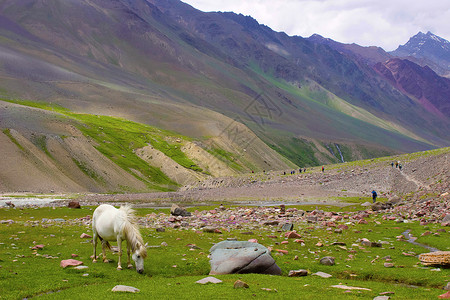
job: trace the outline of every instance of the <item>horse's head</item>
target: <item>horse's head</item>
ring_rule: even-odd
[[[132,256],[133,261],[134,260],[136,267],[136,271],[141,274],[143,273],[144,269],[144,260],[147,256],[147,253],[146,248],[147,244],[143,245],[139,243],[136,248]]]

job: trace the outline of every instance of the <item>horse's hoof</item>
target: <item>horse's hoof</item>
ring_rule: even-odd
[[[95,259],[91,262],[96,263],[98,261]]]
[[[104,264],[105,263],[109,263],[109,260],[107,259],[103,259]]]
[[[122,270],[122,267],[117,267],[117,270]]]
[[[133,267],[133,265],[128,265],[127,267],[128,269],[132,269]]]

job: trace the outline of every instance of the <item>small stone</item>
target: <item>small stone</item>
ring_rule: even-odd
[[[384,267],[389,268],[395,267],[394,266],[394,264],[392,263],[384,263]]]
[[[31,248],[33,250],[43,249],[44,247],[44,245],[40,244],[38,245],[36,245]]]
[[[80,236],[80,238],[92,238],[92,236],[88,235],[90,234],[82,233]]]
[[[77,266],[83,264],[83,262],[81,261],[76,260],[72,259],[67,259],[69,260],[62,260],[60,264],[61,267],[66,268],[68,266]]]
[[[387,300],[391,298],[388,296],[377,296],[372,299],[374,300]]]
[[[238,281],[235,281],[234,286],[235,290],[237,288],[249,288],[249,285],[246,283],[240,280],[236,280]]]
[[[247,241],[254,243],[258,243],[258,240],[256,239],[250,239]]]
[[[71,257],[74,258],[78,257],[80,255],[75,254],[71,254]]]
[[[321,264],[330,266],[335,265],[335,261],[334,257],[328,256],[326,256],[322,258],[321,257],[320,262]]]
[[[72,269],[80,270],[89,268],[88,267],[88,266],[80,265],[75,267]]]
[[[288,239],[292,238],[296,239],[301,238],[301,235],[293,231],[289,231],[291,232],[287,232],[285,235],[285,237],[290,238]]]
[[[323,243],[319,242],[315,245],[318,247],[322,247],[323,245]]]
[[[333,285],[330,287],[336,288],[348,290],[362,290],[371,291],[371,289],[359,287],[348,286],[340,284],[338,285]]]
[[[165,232],[165,228],[161,227],[157,227],[159,228],[156,228],[156,232]]]
[[[298,270],[290,270],[288,274],[288,277],[295,277],[306,276],[308,275],[308,271],[304,269],[300,269]]]
[[[450,299],[450,291],[447,292],[438,296],[439,299]]]
[[[136,293],[140,291],[140,290],[134,287],[122,285],[115,285],[117,286],[113,287],[112,292],[125,292]]]
[[[318,276],[324,278],[328,278],[332,277],[332,275],[327,273],[321,272],[320,271],[312,274],[312,275]]]
[[[77,209],[81,208],[81,206],[79,202],[77,201],[71,201],[68,203],[68,207],[71,208]]]
[[[163,242],[162,241],[161,246],[166,247],[168,246],[167,242]]]
[[[283,231],[292,231],[294,227],[294,224],[290,223],[287,223],[283,225],[282,228]]]
[[[211,276],[204,278],[197,281],[196,282],[196,283],[201,284],[213,283],[214,284],[222,283],[222,280],[216,278]]]
[[[389,291],[385,292],[380,293],[380,295],[388,295],[395,294],[395,292]]]

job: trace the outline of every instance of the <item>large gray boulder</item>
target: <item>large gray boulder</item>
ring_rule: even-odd
[[[244,241],[222,241],[213,246],[210,250],[210,262],[211,268],[210,275],[245,273],[257,273],[264,274],[281,275],[281,269],[277,266],[268,249],[261,244]]]

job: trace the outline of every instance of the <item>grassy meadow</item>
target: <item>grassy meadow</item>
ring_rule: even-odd
[[[167,227],[165,232],[158,232],[151,226],[140,229],[144,239],[149,245],[144,274],[140,275],[132,269],[116,270],[117,255],[107,252],[110,263],[91,263],[92,247],[89,239],[79,238],[82,233],[92,234],[90,227],[84,218],[92,215],[94,207],[83,207],[82,209],[48,208],[0,209],[0,276],[0,299],[20,299],[38,296],[42,299],[117,299],[121,298],[196,299],[266,298],[273,299],[372,299],[381,293],[390,292],[391,299],[433,299],[445,292],[443,288],[450,279],[450,269],[426,267],[420,264],[416,255],[428,251],[423,248],[395,238],[409,229],[418,242],[430,245],[446,251],[450,251],[450,232],[439,224],[422,226],[415,222],[405,223],[383,220],[381,215],[368,217],[368,224],[357,224],[339,234],[316,224],[305,223],[295,224],[294,228],[302,237],[303,243],[297,243],[285,237],[279,226],[262,226],[258,224],[248,224],[239,229],[222,228],[222,234],[204,233],[198,229],[174,228]],[[274,276],[255,274],[220,275],[216,277],[224,283],[201,285],[194,282],[208,276],[210,269],[208,255],[211,245],[227,238],[236,238],[240,240],[257,239],[259,243],[272,248],[272,255],[282,270],[282,276]],[[78,255],[75,259],[83,261],[87,269],[76,270],[72,267],[60,268],[61,260],[72,258],[72,254]],[[138,216],[150,218],[155,214],[164,218],[170,212],[166,209],[143,209],[137,209]],[[137,294],[114,293],[110,290],[117,284],[128,285],[141,289]],[[288,271],[307,268],[309,274],[305,277],[287,277]],[[325,266],[320,264],[319,259],[324,256],[335,256],[336,266]],[[365,247],[358,241],[363,238],[382,243],[382,247]],[[233,289],[233,283],[239,279],[249,283],[249,289]],[[350,290],[331,287],[339,284],[371,290]],[[311,274],[320,271],[328,273],[333,277],[325,279]],[[389,268],[383,266],[388,256],[395,267]],[[34,250],[30,248],[42,244],[44,249]],[[281,255],[276,249],[287,250],[288,254]],[[434,234],[421,237],[426,230]],[[323,206],[324,211],[335,208]],[[126,254],[121,261],[125,267]],[[198,246],[192,249],[189,244]],[[340,245],[331,245],[338,241]],[[324,246],[317,246],[320,241]]]

